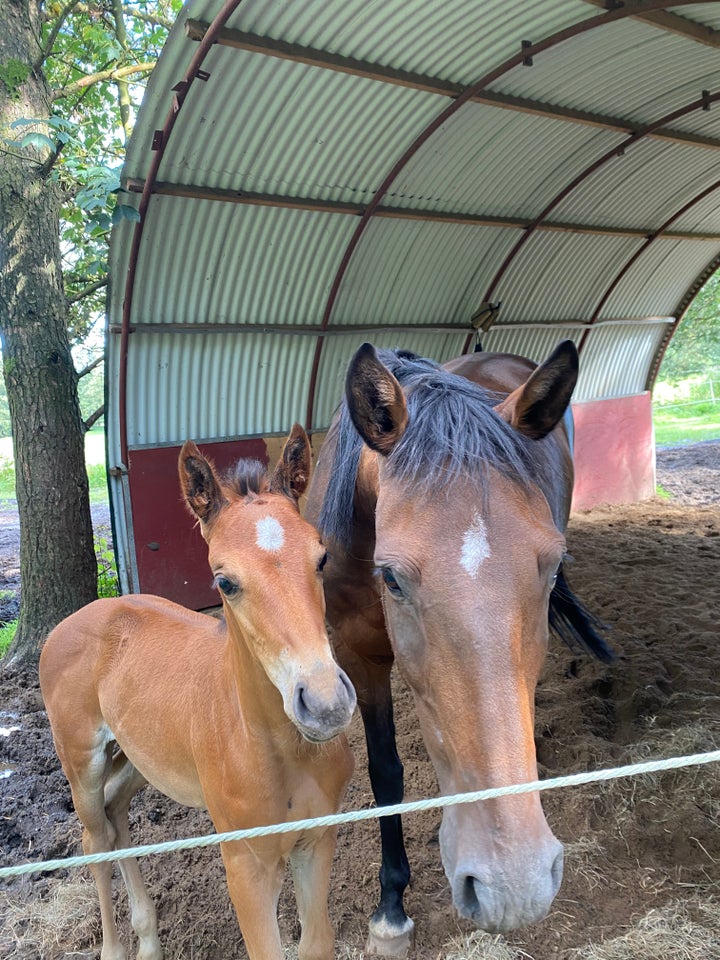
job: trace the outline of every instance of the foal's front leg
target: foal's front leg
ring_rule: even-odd
[[[328,893],[331,867],[336,844],[337,828],[329,828],[322,832],[314,830],[308,842],[300,842],[291,853],[291,866],[301,928],[301,936],[298,949],[298,960],[334,960],[334,934],[328,911]]]
[[[277,919],[278,902],[283,880],[285,865],[283,856],[261,855],[245,840],[220,844],[230,894],[250,960],[283,960],[283,953]],[[271,837],[261,841],[252,841],[255,847],[266,847],[275,839]],[[222,826],[222,830],[231,828]]]

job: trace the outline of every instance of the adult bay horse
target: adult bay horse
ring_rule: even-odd
[[[568,589],[562,565],[573,478],[572,461],[564,417],[578,375],[576,347],[567,340],[540,366],[515,356],[477,353],[451,361],[443,367],[405,352],[377,351],[367,343],[353,356],[346,378],[346,398],[327,435],[310,489],[305,516],[318,526],[331,553],[324,582],[335,653],[354,683],[365,726],[371,783],[379,806],[402,800],[402,767],[396,751],[390,682],[393,660],[412,690],[424,739],[444,795],[537,779],[533,732],[535,687],[547,647],[548,621],[565,637],[606,660],[613,656],[590,616]],[[457,911],[489,931],[508,931],[544,917],[562,878],[562,849],[546,823],[537,793],[445,809],[440,834],[441,855]],[[401,902],[410,875],[398,816],[380,819],[382,854],[380,903],[371,921],[367,952],[401,957],[412,943],[413,926]]]
[[[349,722],[357,699],[348,678],[333,659],[326,631],[322,576],[326,555],[316,530],[300,516],[297,503],[309,480],[310,450],[306,433],[296,424],[271,477],[257,461],[240,461],[233,474],[222,479],[192,441],[185,442],[178,463],[183,495],[208,545],[209,562],[224,605],[222,622],[157,597],[140,595],[98,600],[65,619],[48,637],[40,658],[41,687],[60,760],[71,786],[75,808],[84,826],[83,845],[87,854],[129,846],[128,809],[132,797],[147,781],[182,804],[207,809],[218,832],[337,813],[354,764],[343,731]],[[327,909],[329,874],[335,845],[336,829],[319,829],[221,845],[228,884],[250,960],[280,960],[283,956],[276,915],[285,862],[291,859],[302,931],[298,957],[333,960],[334,940]],[[161,958],[156,914],[134,859],[119,862],[128,891],[132,924],[139,938],[139,960]],[[126,956],[114,919],[111,892],[112,863],[92,866],[99,893],[103,934],[102,960],[117,960]]]

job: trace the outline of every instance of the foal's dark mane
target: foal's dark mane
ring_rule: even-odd
[[[385,462],[387,474],[405,483],[408,494],[418,496],[449,492],[457,478],[470,476],[478,479],[478,492],[487,493],[487,471],[490,466],[522,486],[540,486],[552,504],[553,452],[544,441],[528,440],[508,425],[492,410],[502,397],[462,377],[446,371],[433,361],[419,358],[409,352],[378,350],[378,356],[403,386],[409,414],[409,426]],[[318,520],[321,536],[348,548],[352,535],[353,499],[362,441],[351,420],[347,403],[343,402],[340,414],[337,443],[328,486]]]
[[[242,458],[227,469],[221,478],[222,485],[239,497],[245,497],[262,493],[267,487],[267,469],[259,460],[248,458]]]

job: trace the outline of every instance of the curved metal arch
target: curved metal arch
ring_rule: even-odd
[[[707,196],[720,188],[720,179],[718,179],[709,186],[705,188],[668,218],[664,223],[648,236],[641,246],[631,255],[608,286],[598,302],[578,346],[578,350],[581,352],[589,334],[589,328],[595,325],[603,308],[614,291],[633,266],[657,239],[664,234],[671,225],[680,217]]]
[[[693,301],[705,284],[720,267],[720,252],[695,279],[693,283],[685,292],[673,312],[675,316],[674,322],[670,324],[653,360],[645,385],[645,391],[652,391],[656,380],[666,351],[669,344]]]
[[[149,170],[144,185],[138,209],[139,219],[135,224],[129,258],[121,323],[118,394],[121,467],[127,469],[128,463],[127,419],[126,403],[127,397],[127,372],[130,323],[135,280],[147,211],[160,165],[178,116],[192,83],[197,79],[206,80],[206,76],[201,75],[202,64],[215,43],[216,35],[243,0],[226,0],[211,24],[190,61],[182,79],[172,88],[176,93],[161,131],[156,131],[153,141],[153,154]]]
[[[716,93],[698,98],[682,108],[677,109],[630,135],[621,143],[609,150],[582,171],[558,193],[552,199],[525,229],[498,269],[482,299],[483,302],[490,302],[498,284],[524,246],[549,214],[580,185],[611,160],[622,155],[628,148],[643,139],[648,137],[658,128],[666,125],[674,120],[700,109],[705,109],[707,104],[720,100],[720,91]]]
[[[534,44],[523,46],[520,51],[486,74],[474,84],[467,88],[424,129],[396,162],[364,211],[343,255],[329,293],[321,324],[322,330],[327,327],[343,281],[354,253],[370,221],[393,182],[422,145],[434,134],[441,125],[487,86],[494,82],[510,70],[531,58],[564,42],[598,27],[642,13],[673,7],[690,5],[694,0],[627,0],[624,4],[565,28]],[[312,431],[314,401],[324,338],[319,336],[315,351],[309,384],[305,426],[308,432]]]

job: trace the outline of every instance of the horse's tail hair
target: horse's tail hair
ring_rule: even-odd
[[[549,614],[549,623],[552,630],[572,649],[581,649],[605,663],[615,661],[616,655],[602,634],[610,628],[592,614],[574,594],[567,583],[562,564],[558,570],[556,582],[550,595]]]

